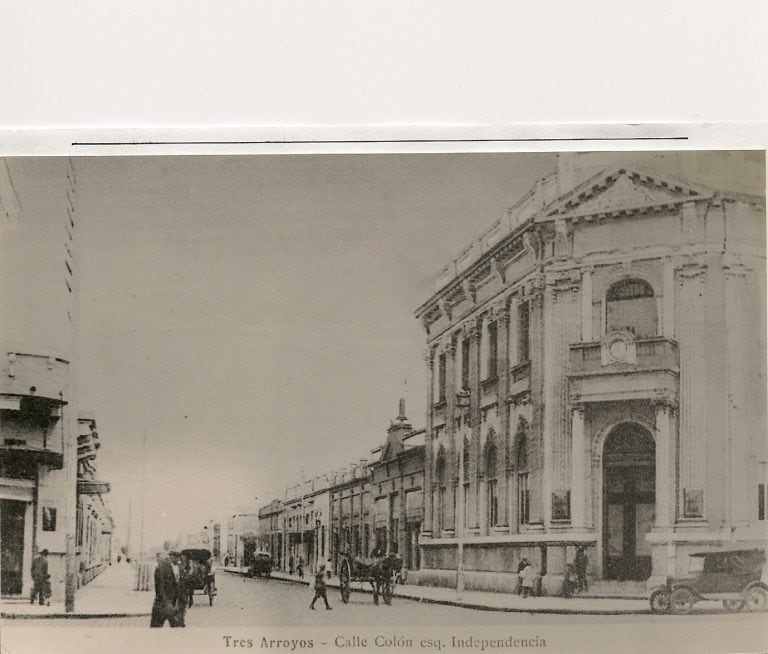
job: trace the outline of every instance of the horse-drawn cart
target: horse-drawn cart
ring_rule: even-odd
[[[181,553],[186,560],[186,578],[188,598],[188,606],[192,608],[195,591],[199,591],[208,596],[209,601],[209,605],[213,606],[214,596],[216,595],[215,576],[211,566],[212,554],[210,550],[203,548],[183,549]]]
[[[340,555],[338,571],[341,598],[344,603],[348,603],[350,596],[353,582],[370,583],[373,593],[374,604],[379,604],[379,594],[387,605],[391,604],[396,576],[402,566],[402,561],[397,557],[391,554],[383,557],[353,558],[347,554]]]

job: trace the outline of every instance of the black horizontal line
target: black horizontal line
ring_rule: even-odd
[[[71,143],[72,146],[124,146],[169,145],[281,145],[304,144],[366,144],[423,143],[501,143],[524,142],[555,142],[600,141],[682,141],[689,140],[688,136],[645,136],[641,137],[581,137],[547,138],[469,139],[397,139],[379,140],[375,139],[367,140],[271,140],[249,141],[160,141],[94,142],[88,141]]]

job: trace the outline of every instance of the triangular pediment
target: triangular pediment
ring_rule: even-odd
[[[630,213],[644,209],[694,200],[700,198],[711,197],[712,193],[711,189],[672,178],[658,173],[625,167],[612,167],[590,178],[543,209],[536,222],[569,217],[583,217],[621,213]]]

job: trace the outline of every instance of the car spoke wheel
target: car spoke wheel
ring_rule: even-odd
[[[764,612],[768,606],[768,591],[764,588],[760,586],[754,586],[746,591],[745,596],[745,604],[749,612]]]
[[[679,588],[672,593],[670,600],[671,609],[673,613],[685,614],[690,613],[695,602],[695,598],[692,592],[686,588]]]
[[[667,613],[670,609],[671,592],[666,589],[657,589],[651,593],[649,600],[652,611],[656,613]]]
[[[735,613],[740,612],[743,608],[745,604],[743,600],[723,600],[722,603],[724,608],[726,612]]]

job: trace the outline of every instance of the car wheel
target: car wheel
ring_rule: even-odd
[[[670,604],[672,613],[685,614],[690,613],[695,602],[695,598],[692,592],[686,588],[680,588],[671,593]]]
[[[743,608],[745,604],[743,600],[723,600],[722,603],[724,608],[726,612],[735,613],[740,612]]]
[[[649,599],[650,606],[653,612],[661,614],[669,612],[671,595],[669,590],[664,588],[665,589],[658,589],[652,592]]]
[[[768,591],[761,586],[753,586],[746,591],[744,602],[749,612],[764,612],[768,606]]]

